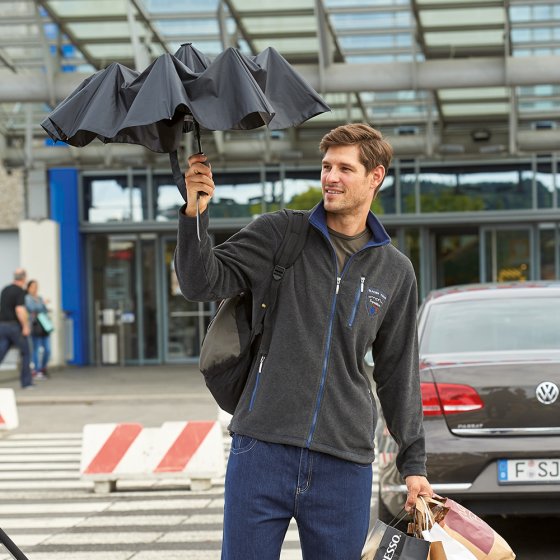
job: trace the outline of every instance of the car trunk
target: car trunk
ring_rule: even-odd
[[[463,436],[560,435],[560,398],[557,391],[560,386],[560,361],[538,361],[526,359],[513,359],[507,362],[486,360],[474,363],[466,361],[456,362],[449,361],[430,364],[424,371],[423,380],[428,380],[430,376],[426,374],[430,371],[448,428],[455,434]],[[541,401],[537,396],[537,387],[539,391]]]

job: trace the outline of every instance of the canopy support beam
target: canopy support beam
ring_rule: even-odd
[[[325,93],[365,92],[421,90],[431,91],[442,88],[501,87],[526,86],[544,84],[560,84],[560,75],[557,56],[536,56],[534,57],[508,57],[478,58],[447,60],[430,60],[416,63],[416,84],[412,78],[412,63],[402,62],[358,64],[344,63],[333,63],[329,66],[328,79],[325,84]],[[0,102],[48,102],[48,95],[44,86],[44,74],[38,72],[30,74],[4,77],[0,86]],[[92,74],[83,73],[57,73],[54,81],[56,100],[61,100],[68,96],[83,80]],[[299,72],[316,90],[320,89],[319,69],[318,65],[294,65],[295,70]]]

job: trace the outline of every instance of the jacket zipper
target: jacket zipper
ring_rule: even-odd
[[[353,325],[361,296],[364,290],[365,278],[363,275],[360,280],[360,286],[356,293],[353,309],[348,323],[348,327],[351,328]]]
[[[325,349],[320,386],[318,392],[310,430],[306,443],[306,447],[310,448],[317,422],[319,410],[324,392],[325,385],[332,339],[332,333],[336,308],[337,298],[339,291],[342,278],[346,270],[347,270],[354,255],[351,256],[346,263],[342,272],[339,276],[338,271],[338,265],[336,255],[333,248],[334,259],[335,259],[337,275],[336,284],[336,288],[332,303],[329,321],[327,340]]]
[[[376,407],[374,404],[374,398],[371,390],[368,389],[368,393],[370,400],[370,404],[372,412],[373,419],[372,428],[373,433],[372,440],[372,445],[375,441],[376,429],[377,422],[376,413]]]
[[[319,411],[324,391],[329,358],[333,327],[338,291],[340,283],[340,277],[337,277],[337,288],[333,300],[329,322],[327,340],[323,363],[321,379],[320,385],[316,400],[316,403],[311,426],[306,444],[306,447],[310,447],[313,436],[316,426]]]
[[[256,397],[259,384],[260,378],[262,371],[264,362],[266,358],[266,354],[263,354],[260,359],[258,370],[257,369],[257,374],[254,388],[252,393],[250,402],[249,407],[249,411],[252,411]]]

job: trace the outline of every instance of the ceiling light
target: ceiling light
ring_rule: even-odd
[[[491,132],[487,129],[475,129],[471,131],[471,137],[474,142],[481,142],[488,141],[491,137]]]
[[[482,146],[478,149],[480,153],[490,154],[495,153],[501,153],[506,151],[506,146],[502,144],[494,144],[490,145]]]
[[[463,145],[459,144],[441,144],[438,149],[439,152],[445,154],[457,154],[464,153],[465,149]]]

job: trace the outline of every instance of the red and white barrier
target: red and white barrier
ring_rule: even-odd
[[[9,430],[17,428],[19,425],[19,421],[14,390],[7,388],[5,389],[0,389],[0,430]]]
[[[145,428],[138,424],[92,424],[84,426],[80,470],[83,478],[93,480],[95,484],[95,491],[110,491],[116,489],[116,480],[127,479],[180,478],[190,479],[191,489],[199,490],[211,488],[211,479],[223,476],[225,471],[224,445],[221,427],[217,421],[192,421],[190,422],[166,422],[159,428]]]

